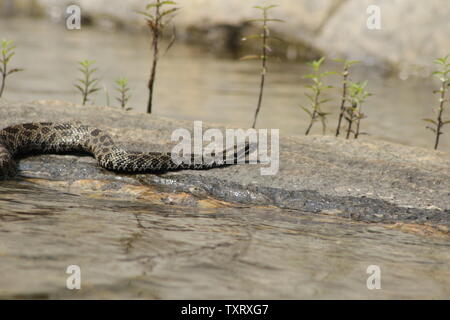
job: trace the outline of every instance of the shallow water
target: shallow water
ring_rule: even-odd
[[[132,91],[130,105],[137,111],[146,111],[147,85],[150,61],[149,41],[145,36],[85,27],[80,31],[67,31],[64,26],[41,20],[1,19],[0,24],[0,37],[14,39],[18,46],[13,65],[25,68],[25,72],[10,77],[5,97],[10,100],[59,99],[80,103],[80,97],[73,85],[78,75],[76,61],[87,59],[96,59],[102,86],[108,89],[109,105],[117,105],[114,89],[114,80],[123,76],[129,78]],[[160,62],[154,104],[154,114],[183,119],[209,121],[247,127],[251,124],[258,94],[259,76],[259,67],[256,63],[216,58],[206,54],[199,49],[177,43]],[[367,118],[363,123],[363,131],[373,137],[415,146],[432,147],[434,135],[425,128],[422,118],[433,117],[431,107],[436,105],[437,98],[431,93],[439,84],[423,76],[430,73],[430,69],[410,69],[416,75],[402,81],[398,75],[386,77],[378,70],[369,66],[354,67],[353,81],[369,80],[369,90],[375,95],[368,100],[364,108]],[[281,134],[303,134],[308,124],[306,114],[299,106],[308,102],[304,94],[307,80],[301,78],[310,71],[303,63],[286,63],[274,61],[270,66],[264,101],[258,124],[259,127],[281,129]],[[329,91],[336,105],[328,104],[327,111],[335,111],[329,122],[329,135],[334,132],[340,96],[339,89]],[[95,96],[92,102],[101,105],[108,104],[107,94],[104,89]],[[444,135],[441,144],[441,150],[449,150],[450,140]],[[340,77],[332,76],[329,82],[339,88]],[[321,128],[317,125],[313,133],[321,134]],[[331,64],[328,69],[338,70],[338,66]]]
[[[217,208],[190,208],[167,205],[163,206],[139,201],[113,200],[52,190],[23,180],[3,182],[0,186],[0,272],[4,276],[0,277],[0,297],[55,298],[254,298],[288,299],[311,298],[449,298],[450,259],[450,245],[446,239],[422,237],[379,226],[357,223],[294,211],[269,208],[249,208],[230,205]],[[78,291],[66,290],[66,268],[70,265],[79,265],[82,273],[82,288]],[[368,290],[366,284],[368,276],[366,269],[370,264],[381,267],[381,290]]]

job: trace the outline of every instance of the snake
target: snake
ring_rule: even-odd
[[[173,161],[171,153],[167,152],[140,152],[130,151],[117,145],[108,133],[100,129],[80,123],[70,122],[64,123],[42,122],[32,122],[13,125],[0,130],[0,180],[16,176],[18,170],[16,160],[20,157],[32,154],[54,154],[77,153],[92,155],[101,167],[111,171],[127,173],[156,173],[183,170],[204,170],[226,166],[238,163],[238,159],[248,154],[250,148],[248,142],[239,151],[236,146],[232,149],[233,155],[231,163],[226,157],[227,151],[223,150],[223,157],[215,157],[209,160],[193,161],[196,159],[194,153],[187,157],[188,161]]]

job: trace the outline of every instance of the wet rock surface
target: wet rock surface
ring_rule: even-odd
[[[99,167],[91,157],[74,155],[37,155],[21,159],[17,178],[0,182],[0,271],[4,276],[0,277],[0,297],[15,298],[310,298],[448,298],[450,245],[448,238],[450,199],[450,163],[448,154],[372,140],[347,141],[330,137],[286,137],[280,132],[280,170],[276,176],[260,176],[260,168],[266,164],[233,166],[205,171],[181,171],[173,173],[124,175],[110,172]],[[81,121],[107,130],[117,142],[135,150],[171,151],[170,133],[177,128],[192,129],[192,122],[170,120],[106,107],[82,106],[60,101],[42,101],[27,103],[11,103],[0,99],[0,127],[22,122],[39,121]],[[366,267],[379,264],[383,271],[383,291],[369,291],[366,286]],[[79,264],[83,274],[82,290],[66,290],[66,267]],[[217,126],[204,123],[204,129]]]

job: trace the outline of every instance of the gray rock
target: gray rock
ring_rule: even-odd
[[[330,54],[340,54],[355,59],[376,62],[388,62],[401,69],[407,69],[411,72],[418,66],[430,66],[433,61],[450,53],[450,31],[449,24],[450,6],[439,0],[432,0],[418,4],[407,0],[392,1],[388,0],[377,1],[376,6],[380,7],[381,29],[370,30],[367,26],[368,15],[365,10],[375,2],[368,0],[356,0],[354,1],[346,1],[327,22],[315,42],[321,49]]]
[[[164,185],[172,190],[189,192],[194,189],[222,200],[257,205],[274,205],[279,207],[319,213],[335,212],[337,215],[363,221],[392,223],[399,222],[412,222],[450,227],[450,217],[448,213],[450,209],[450,162],[446,153],[366,139],[348,141],[328,136],[297,137],[282,137],[280,141],[280,170],[275,176],[263,176],[260,169],[267,164],[234,166],[206,171],[183,171],[158,175],[145,175],[140,178],[141,183]],[[10,104],[3,102],[0,106],[0,127],[15,123],[35,121],[54,121],[77,120],[106,129],[121,143],[132,149],[170,151],[174,143],[170,141],[172,131],[177,128],[193,129],[193,123],[185,121],[177,121],[104,107],[85,107],[57,101],[40,101],[26,104]],[[60,180],[69,179],[81,179],[94,174],[90,165],[71,163],[69,172],[62,168],[56,169],[57,155],[55,160],[39,162],[39,157],[21,162],[26,175]],[[214,125],[204,124],[204,131]],[[103,170],[101,174],[114,175]]]

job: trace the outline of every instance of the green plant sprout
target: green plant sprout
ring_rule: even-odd
[[[155,0],[154,2],[150,3],[145,7],[145,11],[139,11],[138,13],[146,17],[147,25],[148,26],[152,36],[152,43],[151,45],[153,53],[153,58],[149,82],[148,81],[149,97],[147,107],[147,113],[151,113],[152,111],[154,87],[156,79],[156,72],[159,59],[159,41],[167,24],[171,21],[174,16],[174,13],[180,9],[177,7],[173,7],[166,9],[164,7],[177,5],[177,3],[173,1],[167,1]],[[171,47],[175,40],[175,33],[174,31],[172,39],[166,49],[166,53]],[[151,13],[153,8],[153,13]]]
[[[0,97],[1,97],[4,91],[6,84],[6,78],[10,75],[14,73],[22,71],[24,69],[17,68],[9,69],[8,71],[8,64],[13,56],[15,55],[15,51],[14,50],[16,47],[13,41],[11,40],[2,40],[1,43],[1,49],[0,68],[0,72],[2,80],[2,83],[0,89]]]
[[[343,71],[341,74],[343,78],[343,82],[342,97],[339,116],[338,122],[336,130],[336,136],[337,138],[340,134],[341,126],[342,125],[342,121],[344,117],[346,109],[346,105],[348,90],[348,86],[350,67],[355,64],[360,63],[360,61],[352,60],[338,59],[333,60],[335,61],[343,64]]]
[[[124,110],[128,111],[132,109],[133,108],[126,107],[127,104],[131,96],[129,93],[130,90],[128,86],[128,79],[126,78],[120,78],[115,82],[117,86],[116,89],[118,91],[119,95],[120,96],[115,99],[120,103],[120,105]]]
[[[300,106],[310,117],[310,122],[308,127],[304,135],[309,135],[314,123],[320,120],[322,124],[323,134],[325,134],[326,130],[326,117],[329,113],[323,111],[322,108],[323,104],[329,101],[330,99],[321,99],[321,95],[326,89],[333,88],[332,86],[324,84],[322,79],[329,75],[334,74],[334,72],[320,72],[320,68],[323,63],[326,59],[323,57],[307,64],[313,68],[313,73],[304,76],[304,78],[311,79],[313,82],[313,84],[306,87],[311,90],[311,93],[305,93],[306,97],[310,100],[311,106],[308,108],[304,106]]]
[[[360,131],[361,120],[366,117],[362,111],[363,104],[369,96],[372,96],[372,94],[366,90],[367,85],[367,81],[363,82],[348,82],[348,96],[347,100],[350,104],[350,106],[345,107],[345,114],[344,116],[348,123],[347,130],[346,139],[349,139],[352,132],[354,135],[355,140],[362,134]],[[353,129],[353,124],[356,123],[356,129]]]
[[[441,66],[441,70],[436,71],[432,74],[435,76],[441,81],[441,86],[439,90],[434,91],[435,94],[439,94],[439,105],[435,111],[437,114],[437,120],[429,119],[422,119],[425,121],[434,125],[435,127],[426,126],[426,128],[430,130],[436,134],[435,141],[434,149],[437,150],[440,142],[440,137],[443,133],[442,129],[445,125],[450,123],[450,120],[445,120],[443,119],[445,103],[449,101],[449,98],[446,99],[446,93],[450,84],[450,80],[449,76],[450,70],[450,63],[449,59],[450,55],[449,53],[446,57],[440,58],[435,60],[434,63]]]
[[[95,68],[91,68],[95,62],[95,60],[84,60],[77,63],[81,66],[78,70],[83,74],[83,78],[76,80],[81,84],[74,84],[75,87],[81,92],[82,96],[82,105],[86,105],[89,100],[89,96],[94,93],[100,90],[97,86],[99,80],[97,78],[93,78],[93,74],[99,69]]]
[[[269,18],[269,11],[274,8],[279,6],[275,5],[268,5],[266,6],[254,6],[255,9],[261,10],[262,14],[262,18],[250,20],[249,22],[255,22],[262,23],[262,29],[260,34],[256,34],[245,37],[241,40],[246,41],[252,39],[257,39],[261,41],[261,55],[249,55],[245,56],[240,60],[261,60],[261,78],[259,90],[259,94],[256,111],[255,111],[253,123],[251,128],[255,128],[258,115],[262,104],[265,82],[266,75],[268,70],[267,66],[268,62],[269,54],[272,50],[269,44],[270,39],[281,40],[271,36],[270,33],[269,22],[284,22],[283,20],[277,19],[273,19]]]
[[[106,85],[104,83],[103,85],[103,89],[105,93],[105,98],[107,107],[108,106],[110,106],[110,98],[109,91]]]

